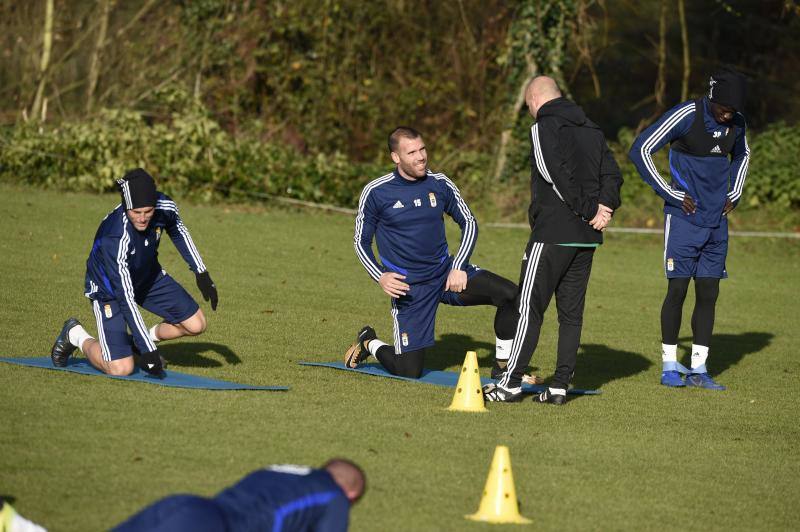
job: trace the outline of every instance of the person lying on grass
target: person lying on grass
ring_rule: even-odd
[[[362,497],[366,489],[366,478],[362,468],[349,460],[338,458],[330,460],[318,469],[294,465],[276,465],[253,472],[212,498],[189,495],[171,495],[152,504],[113,529],[116,532],[170,532],[235,531],[239,532],[273,530],[284,531],[345,532],[348,528],[350,507]]]

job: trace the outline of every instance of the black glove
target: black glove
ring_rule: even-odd
[[[141,369],[150,374],[156,376],[163,376],[163,371],[162,360],[157,349],[151,352],[141,353],[139,356],[139,361]]]
[[[197,285],[202,294],[205,301],[210,301],[212,310],[216,310],[218,302],[218,296],[216,287],[207,270],[201,273],[196,273],[196,279]]]

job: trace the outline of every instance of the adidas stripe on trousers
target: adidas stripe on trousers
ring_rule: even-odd
[[[557,365],[551,388],[566,388],[574,372],[580,339],[586,292],[595,248],[566,246],[529,241],[522,261],[518,294],[516,300],[519,317],[507,370],[498,383],[505,388],[515,388],[520,386],[522,377],[536,348],[544,315],[552,297],[555,293],[559,325]]]

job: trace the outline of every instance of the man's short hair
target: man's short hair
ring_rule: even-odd
[[[421,133],[412,127],[404,126],[398,126],[388,135],[388,147],[390,152],[396,152],[400,138],[412,139],[421,138]]]
[[[358,465],[350,460],[342,458],[334,458],[327,461],[322,467],[330,473],[336,483],[345,491],[350,491],[353,495],[352,503],[357,501],[365,494],[367,485],[366,476],[362,468]]]

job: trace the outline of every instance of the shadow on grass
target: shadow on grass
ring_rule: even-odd
[[[219,367],[223,365],[220,361],[202,355],[208,352],[214,352],[222,356],[227,364],[234,365],[241,363],[241,359],[232,350],[226,346],[221,344],[206,342],[195,342],[190,340],[185,342],[171,344],[167,343],[159,344],[158,348],[159,352],[167,361],[170,366],[185,367]]]
[[[718,375],[735,365],[746,355],[758,353],[769,345],[774,335],[766,332],[746,332],[739,334],[715,334],[712,338],[712,344],[707,364],[712,375]],[[681,345],[686,346],[683,358],[686,366],[690,367],[691,359],[690,347],[692,337],[680,338]]]
[[[462,365],[467,351],[489,350],[489,355],[479,359],[479,366],[484,367],[492,367],[494,360],[493,358],[495,347],[494,343],[482,342],[474,340],[471,336],[459,334],[443,334],[433,347],[428,348],[425,355],[425,367],[429,369],[442,370]]]
[[[654,363],[650,360],[638,353],[613,349],[601,344],[582,344],[578,354],[575,375],[572,384],[577,388],[597,389],[614,380],[625,378],[648,370]]]
[[[0,494],[0,501],[4,501],[12,505],[16,503],[16,499],[14,496],[5,494]],[[0,503],[0,507],[2,507],[2,503]]]
[[[427,349],[425,357],[425,367],[434,370],[444,370],[462,365],[467,351],[487,350],[488,354],[478,359],[479,367],[491,368],[494,363],[495,343],[476,341],[471,336],[459,334],[443,334],[434,346]],[[538,371],[539,367],[532,367],[533,371]]]

